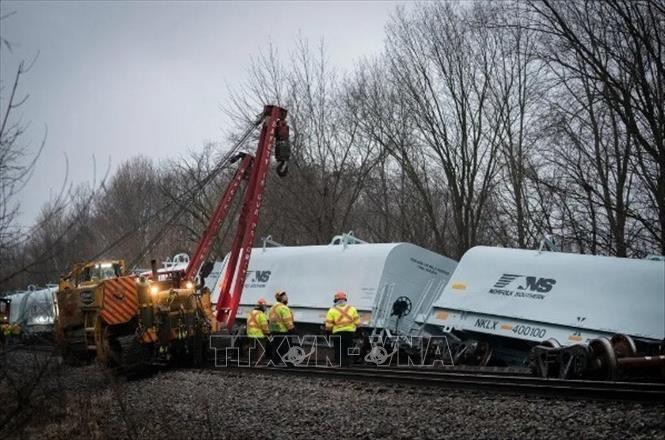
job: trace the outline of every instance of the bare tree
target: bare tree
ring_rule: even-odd
[[[7,254],[11,248],[16,246],[21,236],[21,229],[17,222],[20,211],[20,193],[30,179],[46,141],[46,129],[40,144],[35,148],[31,147],[30,143],[26,138],[27,125],[22,123],[17,112],[28,100],[29,95],[21,93],[20,84],[23,76],[27,74],[36,61],[36,57],[29,63],[21,61],[10,84],[0,83],[0,216],[0,253]],[[12,44],[0,34],[0,50],[11,51]],[[0,23],[10,17],[11,13],[0,17]]]
[[[233,166],[227,168],[216,176],[211,182],[206,183],[208,178],[221,163],[223,150],[218,144],[208,144],[199,152],[190,152],[188,157],[167,161],[160,174],[160,190],[166,199],[175,202],[175,208],[180,212],[175,216],[172,226],[163,234],[164,238],[158,249],[161,254],[177,251],[190,252],[193,248],[208,224],[209,220],[233,174]],[[223,258],[225,246],[229,245],[232,238],[229,233],[230,229],[235,225],[231,218],[222,226],[219,236],[212,245],[211,258]],[[231,210],[232,218],[239,212],[239,198],[236,198]]]
[[[615,206],[610,211],[627,211],[629,216],[639,221],[658,244],[659,252],[665,253],[665,104],[665,51],[663,41],[665,26],[665,7],[657,0],[629,1],[625,0],[564,2],[554,2],[547,0],[529,1],[528,7],[536,16],[530,27],[541,34],[542,55],[555,69],[559,69],[568,77],[584,79],[595,100],[600,99],[609,110],[609,123],[616,126],[615,132],[622,133],[621,145],[608,145],[603,148],[622,149],[621,158],[616,165],[636,170],[646,192],[639,197],[647,199],[630,209],[616,203],[623,198],[620,193],[613,196]],[[622,218],[607,219],[612,223],[614,237],[621,236]],[[623,189],[612,183],[613,191],[628,191],[628,177],[624,177]],[[615,243],[620,253],[624,253],[625,244]],[[625,150],[633,145],[634,152]]]
[[[408,240],[447,253],[449,246],[446,236],[449,224],[448,217],[449,193],[437,177],[427,159],[421,152],[417,138],[417,128],[408,104],[408,97],[405,91],[391,82],[384,58],[368,61],[360,64],[352,80],[347,81],[347,92],[345,96],[345,108],[360,124],[363,138],[376,144],[380,149],[379,163],[365,191],[367,201],[363,211],[372,215],[374,226],[366,226],[377,240]]]
[[[106,257],[119,256],[131,260],[140,256],[154,235],[161,231],[164,216],[154,215],[165,203],[165,199],[160,189],[160,176],[151,159],[141,156],[136,156],[122,163],[100,193],[94,205],[92,224],[99,248],[103,248],[109,246],[129,231],[135,231],[131,238],[123,241],[110,249]]]
[[[501,110],[495,113],[500,118],[499,137],[499,168],[498,183],[493,199],[496,213],[492,228],[498,241],[504,245],[525,248],[533,247],[547,231],[536,227],[540,213],[535,202],[532,176],[542,151],[545,147],[542,137],[543,129],[542,116],[544,112],[547,93],[547,74],[544,63],[537,57],[535,34],[524,25],[528,17],[518,13],[511,3],[496,4],[487,25],[491,30],[500,54],[497,60],[498,67],[495,72],[495,80],[491,85],[491,98],[496,108]]]
[[[386,58],[389,82],[396,90],[393,94],[398,100],[382,101],[383,106],[397,105],[402,106],[399,126],[407,130],[403,133],[385,137],[380,141],[400,163],[421,194],[444,194],[448,201],[452,226],[451,237],[453,244],[450,254],[459,257],[470,247],[485,240],[483,234],[487,204],[495,185],[500,134],[500,116],[504,110],[491,100],[492,80],[497,67],[498,47],[484,24],[488,18],[479,5],[468,8],[436,3],[421,5],[409,13],[402,9],[398,11],[388,27]],[[437,211],[438,203],[430,203],[429,215],[439,251],[444,249],[445,224],[440,221]],[[371,128],[376,133],[389,134],[385,121],[381,129]],[[376,108],[367,111],[376,115]],[[380,122],[374,117],[372,125]],[[393,142],[398,139],[409,142]]]
[[[273,47],[256,59],[250,70],[247,84],[234,93],[236,103],[231,115],[242,123],[248,120],[247,107],[258,108],[267,103],[278,103],[289,109],[289,124],[291,128],[292,162],[288,178],[268,185],[261,225],[261,229],[278,239],[292,243],[322,243],[328,241],[333,233],[352,228],[355,209],[364,186],[377,159],[375,146],[359,136],[358,121],[343,110],[341,96],[343,92],[342,81],[336,70],[330,67],[323,42],[314,51],[306,40],[299,39],[287,68]]]

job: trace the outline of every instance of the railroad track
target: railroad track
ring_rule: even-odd
[[[665,383],[619,382],[576,380],[546,379],[520,374],[494,374],[490,372],[468,372],[436,371],[429,369],[380,367],[376,368],[367,367],[347,368],[315,367],[300,367],[278,368],[272,367],[244,368],[243,365],[216,369],[220,371],[244,371],[261,374],[291,375],[370,382],[424,386],[431,388],[449,388],[499,392],[524,395],[535,395],[559,398],[606,400],[654,401],[659,402],[665,401]]]
[[[468,366],[464,365],[432,367],[430,366],[403,366],[389,365],[357,364],[351,369],[361,371],[374,371],[383,372],[387,371],[398,372],[407,372],[411,373],[415,371],[426,373],[439,373],[443,372],[452,373],[464,373],[480,375],[514,376],[533,377],[530,369],[521,367],[477,366]],[[232,368],[250,368],[249,363],[245,360],[234,358],[228,358],[228,366]],[[221,366],[216,367],[213,365],[214,361],[210,361],[205,368],[226,368],[226,366]],[[299,368],[312,368],[312,367],[305,365]],[[313,368],[327,369],[324,367],[315,367]],[[339,370],[339,368],[334,369]]]
[[[511,369],[492,367],[477,368],[459,367],[447,367],[437,368],[425,367],[361,366],[349,368],[315,367],[296,367],[282,368],[268,367],[250,368],[248,364],[229,359],[229,367],[216,367],[209,365],[203,369],[209,372],[244,372],[262,374],[292,375],[332,379],[395,384],[417,385],[432,388],[450,388],[500,392],[525,395],[536,395],[560,398],[644,401],[665,402],[665,383],[621,382],[579,380],[547,379],[532,376],[523,369]],[[12,350],[50,352],[54,350],[54,345],[17,344],[11,347]]]

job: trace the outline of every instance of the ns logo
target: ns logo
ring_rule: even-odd
[[[250,281],[253,282],[265,283],[269,280],[271,273],[271,271],[248,271],[248,275],[251,273]]]
[[[519,290],[526,290],[534,292],[545,293],[550,292],[553,287],[556,283],[555,279],[546,278],[513,274],[503,274],[494,285],[494,288],[498,288],[500,289],[504,288],[514,281],[521,278],[522,279],[517,288]]]

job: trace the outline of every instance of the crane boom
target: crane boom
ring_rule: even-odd
[[[272,147],[276,145],[275,155],[279,163],[277,171],[280,176],[286,175],[286,162],[289,156],[288,136],[289,130],[286,122],[287,110],[276,106],[266,106],[263,115],[267,118],[264,122],[259,140],[259,144],[249,177],[242,207],[228,262],[223,275],[219,298],[217,304],[217,320],[224,327],[230,331],[234,324],[241,294],[243,289],[262,202]]]
[[[102,363],[115,363],[126,374],[143,374],[157,364],[162,365],[176,359],[190,359],[196,364],[202,362],[204,349],[200,342],[218,328],[215,318],[228,330],[233,326],[245,277],[265,187],[271,152],[274,148],[278,176],[286,176],[290,150],[288,140],[289,130],[286,122],[287,110],[276,106],[267,105],[251,126],[240,136],[238,141],[206,181],[212,180],[222,168],[241,159],[239,166],[215,209],[188,265],[184,270],[175,268],[160,272],[153,263],[152,274],[120,276],[125,263],[114,261],[97,261],[75,266],[71,274],[60,281],[57,296],[59,312],[57,332],[58,346],[67,354],[66,361],[79,362],[88,360],[93,356]],[[229,214],[231,203],[243,187],[244,197],[231,252],[234,263],[225,268],[225,281],[218,301],[216,314],[213,310],[210,290],[196,288],[192,282],[207,255],[224,220]],[[258,148],[255,154],[237,153],[240,146],[262,125]],[[0,320],[8,307],[0,300]],[[97,270],[98,277],[90,274],[93,269]]]
[[[254,155],[247,153],[240,153],[230,161],[233,162],[242,159],[240,164],[217,206],[208,224],[184,273],[184,280],[193,280],[207,255],[224,219],[228,214],[230,206],[241,185],[242,181],[246,179],[244,197],[236,231],[230,251],[228,263],[225,268],[216,310],[217,319],[226,329],[231,329],[234,323],[240,298],[246,275],[265,187],[271,152],[274,145],[276,159],[278,163],[277,172],[282,177],[286,175],[288,159],[290,155],[289,139],[289,129],[286,122],[287,110],[273,105],[266,105],[254,127],[263,123],[257,150]]]
[[[208,253],[211,246],[220,228],[222,223],[228,212],[232,201],[246,173],[251,167],[253,156],[246,154],[241,154],[242,158],[242,162],[236,171],[213,215],[185,271],[184,279],[191,280],[195,277]]]

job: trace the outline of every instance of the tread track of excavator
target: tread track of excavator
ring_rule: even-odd
[[[69,329],[65,331],[67,343],[65,347],[63,347],[62,354],[63,359],[66,364],[75,366],[87,363],[91,360],[92,356],[88,348],[86,334],[84,328],[80,328],[76,329]]]
[[[149,374],[152,370],[152,356],[151,347],[140,344],[135,335],[120,336],[116,338],[120,351],[118,372],[130,377],[134,377]]]

